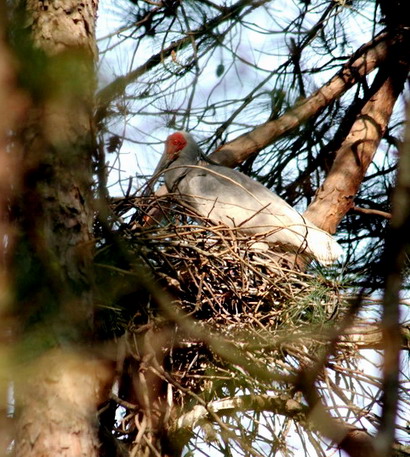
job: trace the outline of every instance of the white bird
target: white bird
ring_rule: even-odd
[[[181,202],[189,205],[201,216],[209,219],[216,224],[222,223],[243,233],[265,235],[260,241],[279,245],[285,250],[306,255],[317,260],[324,265],[329,265],[338,259],[343,252],[341,247],[330,234],[320,229],[301,215],[281,198],[256,181],[238,171],[222,166],[211,164],[199,165],[202,153],[192,136],[186,132],[177,132],[170,135],[165,142],[165,150],[155,171],[154,176],[164,171],[164,178],[168,191],[177,193]]]

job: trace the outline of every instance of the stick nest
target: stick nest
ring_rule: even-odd
[[[270,333],[281,329],[294,330],[306,324],[323,324],[334,317],[340,303],[339,284],[325,277],[317,264],[306,273],[295,267],[295,256],[281,251],[281,246],[267,246],[261,236],[248,237],[224,226],[215,226],[208,220],[199,217],[189,209],[177,203],[169,195],[156,201],[156,205],[166,209],[156,214],[161,224],[144,227],[135,222],[127,227],[126,234],[136,253],[149,268],[158,283],[172,294],[179,308],[194,318],[231,337],[251,332]],[[122,199],[116,206],[116,214],[126,213],[133,204]],[[145,205],[152,205],[152,200],[147,199]],[[144,209],[144,199],[138,203]]]
[[[274,368],[282,374],[294,373],[301,364],[308,364],[314,360],[318,347],[326,343],[321,337],[320,330],[330,324],[344,307],[340,297],[338,284],[324,276],[317,265],[305,272],[293,267],[295,257],[281,251],[280,246],[272,246],[267,250],[261,237],[247,237],[224,226],[217,226],[174,201],[170,195],[155,202],[163,209],[156,224],[143,225],[143,210],[140,217],[121,225],[119,230],[136,257],[150,273],[151,281],[168,292],[173,297],[168,306],[179,311],[198,327],[205,328],[208,336],[206,340],[175,322],[170,323],[150,301],[156,293],[138,296],[138,308],[127,328],[130,336],[128,342],[132,358],[129,362],[129,385],[136,385],[135,377],[142,378],[150,371],[155,379],[161,380],[159,390],[166,390],[163,385],[172,385],[174,404],[184,409],[192,395],[200,395],[206,401],[249,390],[257,393],[271,392],[274,387],[271,383],[265,385],[247,374],[239,360],[237,365],[220,355],[212,343],[213,334],[239,349],[248,362]],[[114,211],[121,222],[135,206],[131,199],[121,199],[114,203]],[[133,419],[124,421],[125,433],[131,435]],[[123,388],[121,398],[133,398]],[[128,418],[137,417],[140,405]],[[144,207],[144,200],[138,202],[139,210]],[[147,320],[140,320],[143,313]],[[153,202],[147,199],[147,206]]]

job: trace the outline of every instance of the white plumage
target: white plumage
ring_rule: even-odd
[[[155,174],[165,170],[165,182],[169,191],[180,194],[181,201],[190,205],[200,215],[208,218],[216,223],[221,223],[245,233],[254,234],[264,234],[263,241],[270,243],[280,244],[284,249],[313,257],[323,264],[328,265],[338,259],[343,252],[341,247],[330,234],[320,229],[301,215],[277,195],[256,181],[237,171],[226,167],[212,164],[198,165],[201,155],[201,151],[191,135],[185,132],[176,132],[167,138],[164,153],[157,167]]]

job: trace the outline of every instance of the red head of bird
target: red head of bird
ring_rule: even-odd
[[[171,169],[165,173],[165,183],[170,191],[173,187],[173,183],[177,181],[186,171],[186,167],[190,165],[194,165],[198,162],[201,152],[193,137],[189,133],[182,131],[171,134],[166,140],[164,152],[154,172],[154,177],[171,166]]]
[[[185,132],[176,132],[170,135],[169,135],[165,142],[165,153],[170,161],[176,160],[179,156],[181,151],[187,146],[187,141]]]

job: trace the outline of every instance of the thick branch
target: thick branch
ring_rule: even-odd
[[[391,219],[391,213],[388,213],[384,211],[368,208],[363,208],[355,205],[350,209],[353,211],[359,213],[370,215],[376,215],[387,219]]]
[[[386,130],[394,105],[407,77],[408,65],[397,62],[392,69],[393,62],[387,72],[381,68],[373,84],[371,95],[354,122],[349,133],[338,150],[332,167],[326,179],[316,195],[316,199],[309,207],[304,215],[319,227],[331,233],[335,232],[340,221],[353,206],[353,200],[356,195],[379,144]]]
[[[344,332],[340,339],[340,343],[354,344],[359,349],[370,349],[374,350],[379,349],[383,349],[384,344],[382,327],[378,324],[368,324],[364,323],[359,325],[355,324]],[[410,345],[410,328],[407,326],[402,326],[399,333],[401,336],[401,345],[402,349],[409,349]]]
[[[307,407],[301,403],[285,395],[276,396],[262,395],[243,395],[243,396],[232,398],[227,398],[211,402],[206,407],[202,405],[197,405],[190,411],[180,416],[175,424],[175,432],[181,429],[192,430],[198,425],[206,421],[212,420],[211,412],[216,414],[220,417],[231,414],[238,411],[252,411],[257,412],[268,411],[288,417],[294,417],[301,414],[303,415],[307,413]]]
[[[386,33],[382,33],[373,40],[362,46],[330,81],[298,105],[279,118],[260,125],[255,128],[250,132],[240,136],[234,140],[223,145],[209,156],[213,161],[232,168],[238,165],[267,146],[294,129],[311,117],[317,114],[325,107],[344,93],[364,76],[372,71],[387,58],[389,47],[394,40]],[[158,210],[154,208],[147,216],[148,223],[152,223],[159,214]],[[165,185],[157,192],[158,196],[166,193]]]
[[[176,422],[173,430],[170,431],[170,437],[179,441],[188,441],[194,428],[199,425],[206,425],[207,422],[212,421],[215,413],[219,418],[240,411],[247,411],[260,412],[265,411],[295,419],[305,425],[312,424],[312,415],[316,415],[317,411],[313,413],[307,406],[293,399],[286,395],[275,396],[261,395],[245,395],[240,397],[223,399],[209,403],[206,407],[201,405],[197,405],[190,411],[182,415]],[[343,424],[340,420],[326,418],[326,422],[329,433],[340,446],[343,449],[351,455],[357,457],[367,457],[373,449],[371,445],[371,437],[366,431]],[[313,422],[315,426],[318,424]]]
[[[287,134],[318,113],[350,88],[364,76],[372,71],[386,60],[389,48],[395,40],[383,32],[373,40],[362,46],[330,81],[299,104],[279,118],[265,123],[258,126],[251,131],[222,146],[210,155],[213,160],[226,166],[234,167],[272,143],[279,138]]]

